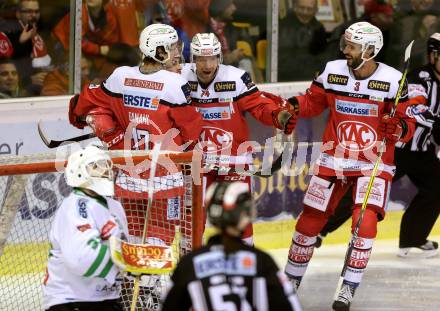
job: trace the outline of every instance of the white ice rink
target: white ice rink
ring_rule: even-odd
[[[351,307],[351,311],[440,311],[440,256],[428,259],[403,259],[396,256],[397,246],[397,240],[383,240],[375,242],[370,260],[362,282],[356,293]],[[342,267],[347,244],[325,245],[325,240],[321,248],[316,249],[298,293],[301,302],[305,311],[323,311],[330,310],[334,294]],[[287,249],[270,250],[280,267],[284,267],[286,260]],[[440,237],[429,237],[439,241]]]
[[[375,243],[370,261],[361,286],[357,290],[351,310],[358,311],[440,311],[440,257],[428,259],[401,259],[396,256],[397,240],[382,240]],[[325,245],[325,240],[323,246],[316,250],[299,291],[299,296],[305,311],[321,311],[330,310],[334,293],[341,269],[346,248],[345,244]],[[13,297],[6,295],[0,287],[0,311],[37,311],[26,305],[30,300],[40,300],[37,293],[42,275],[34,278],[33,286],[23,287],[17,290],[18,295]],[[286,259],[287,249],[276,249],[270,251],[280,266],[283,267]],[[16,301],[13,308],[6,307],[12,300]],[[10,282],[7,278],[2,278],[1,283]],[[439,236],[432,239],[440,240]],[[34,291],[28,294],[29,290]]]

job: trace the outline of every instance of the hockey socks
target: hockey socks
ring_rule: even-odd
[[[370,239],[358,237],[354,243],[353,250],[349,261],[347,266],[347,270],[345,275],[344,280],[358,285],[361,281],[363,275],[368,263],[372,249],[372,244],[373,246],[374,239]]]
[[[302,234],[295,231],[289,251],[287,265],[286,263],[285,271],[286,275],[290,278],[293,283],[294,287],[298,288],[302,278],[306,271],[309,262],[312,256],[315,245],[316,240],[316,236],[311,237]]]

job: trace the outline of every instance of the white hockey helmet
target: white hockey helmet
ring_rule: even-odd
[[[379,28],[367,22],[357,22],[348,27],[345,31],[344,40],[361,45],[362,57],[363,61],[361,65],[365,62],[377,56],[379,52],[383,46],[383,34]],[[367,58],[364,55],[370,46],[374,48],[374,53],[371,57]],[[341,50],[343,47],[341,44]],[[357,67],[360,68],[361,66]]]
[[[214,33],[197,33],[192,39],[190,46],[191,54],[191,62],[194,62],[194,56],[214,56],[219,55],[220,63],[222,63],[222,54],[221,45],[217,37]]]
[[[75,152],[69,156],[65,172],[66,181],[69,186],[89,189],[103,196],[114,196],[114,182],[111,158],[107,152],[95,146],[87,146],[86,148]]]
[[[178,35],[175,29],[171,26],[163,24],[152,24],[148,26],[141,32],[139,40],[139,47],[141,51],[144,55],[153,59],[160,63],[165,63],[170,59],[171,55],[171,46],[178,42]],[[157,49],[159,46],[163,46],[168,55],[166,59],[160,60],[156,58]]]

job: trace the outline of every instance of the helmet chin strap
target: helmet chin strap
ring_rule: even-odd
[[[366,53],[367,49],[364,51],[363,52],[361,57],[362,61],[357,67],[353,69],[355,71],[360,69],[365,63],[366,62],[374,58],[377,55],[374,55],[369,58],[368,59],[364,58],[364,54]]]

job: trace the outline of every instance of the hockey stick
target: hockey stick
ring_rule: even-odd
[[[148,191],[147,207],[145,213],[144,224],[143,231],[141,239],[141,244],[144,244],[146,239],[148,220],[148,213],[151,208],[153,203],[154,183],[154,179],[156,171],[157,162],[158,162],[159,153],[161,146],[161,142],[156,142],[152,150],[151,162],[150,171],[150,176],[149,180],[150,180]],[[139,295],[139,283],[141,275],[140,274],[135,277],[134,284],[132,302],[131,301],[130,311],[135,311],[137,302]]]
[[[48,139],[46,135],[44,133],[41,127],[41,122],[42,121],[38,122],[38,132],[44,144],[49,148],[56,148],[60,146],[61,145],[69,143],[78,142],[92,138],[96,137],[97,136],[93,133],[85,134],[67,139],[63,140],[56,140]]]
[[[380,145],[379,150],[378,156],[374,164],[365,195],[362,205],[358,220],[357,221],[351,238],[349,243],[344,262],[344,264],[338,283],[335,294],[334,299],[336,301],[342,286],[343,282],[354,247],[363,218],[367,205],[368,201],[381,159],[385,149],[386,139],[387,138],[383,138]],[[404,68],[402,78],[400,82],[397,94],[390,115],[392,117],[394,116],[405,82],[409,64],[412,46],[415,40],[412,40],[405,50],[404,63]]]

